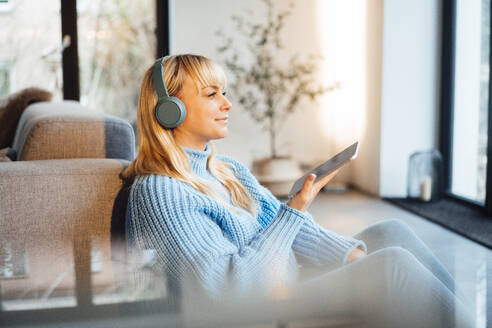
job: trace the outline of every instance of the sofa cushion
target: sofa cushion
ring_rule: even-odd
[[[73,158],[118,158],[131,161],[134,157],[135,136],[131,125],[122,119],[87,109],[75,101],[66,100],[61,102],[40,102],[28,106],[22,115],[17,128],[12,148],[17,151],[17,160],[23,161],[30,160],[39,160]]]

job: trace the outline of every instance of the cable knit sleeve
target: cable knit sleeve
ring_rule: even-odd
[[[347,263],[347,259],[349,255],[355,248],[359,247],[367,253],[367,249],[366,245],[362,240],[358,240],[350,236],[342,236],[322,227],[314,221],[310,213],[306,212],[309,217],[303,224],[293,244],[293,248],[295,252],[304,262],[318,266],[322,266],[331,269],[335,269]]]
[[[303,262],[317,266],[322,266],[329,269],[335,269],[347,263],[347,259],[349,255],[355,248],[359,247],[367,252],[366,244],[362,240],[358,240],[350,236],[342,236],[322,227],[314,221],[312,215],[308,212],[302,212],[305,218],[299,232],[296,236],[292,246],[295,253]],[[254,199],[260,203],[260,212],[258,218],[259,222],[266,226],[270,221],[273,216],[274,211],[283,205],[269,190],[260,184],[257,180],[245,166],[231,158],[225,157],[223,160],[233,163],[237,170],[238,179],[250,189]]]
[[[133,186],[129,198],[130,218],[127,222],[127,232],[133,246],[142,249],[155,249],[159,259],[166,268],[170,278],[179,280],[189,274],[200,283],[211,296],[219,296],[232,286],[241,293],[247,292],[255,288],[268,288],[268,278],[277,276],[272,270],[282,269],[282,264],[287,262],[295,238],[305,219],[302,213],[285,205],[280,205],[279,210],[269,223],[267,228],[259,232],[248,245],[240,249],[225,237],[217,222],[212,220],[209,210],[198,196],[190,192],[182,182],[165,176],[149,175],[138,177]]]

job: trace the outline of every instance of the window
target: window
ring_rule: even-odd
[[[147,68],[155,59],[157,39],[154,32],[156,28],[156,5],[155,0],[136,1],[127,0],[117,1],[103,1],[77,0],[77,16],[78,44],[81,94],[80,99],[81,103],[91,108],[121,117],[131,122],[136,121],[136,111],[141,80]]]
[[[146,68],[156,59],[156,53],[160,56],[167,54],[169,49],[168,26],[168,1],[147,0],[143,1],[121,0],[117,1],[65,0],[14,1],[0,0],[0,43],[2,51],[0,55],[0,97],[27,87],[37,86],[53,93],[55,100],[62,100],[65,91],[74,86],[77,91],[72,93],[73,99],[78,99],[78,80],[81,84],[80,101],[91,108],[122,117],[131,122],[135,120],[140,83]],[[128,284],[126,263],[119,262],[114,253],[99,240],[92,240],[89,253],[80,258],[75,258],[73,252],[63,252],[65,244],[50,251],[37,244],[22,245],[3,239],[0,243],[0,322],[29,323],[47,321],[60,317],[69,317],[75,320],[81,320],[94,310],[102,316],[110,316],[115,313],[142,314],[143,310],[130,303],[137,300],[154,301],[159,309],[164,310],[168,307],[173,311],[177,305],[168,300],[161,300],[164,287],[146,284],[137,286],[137,290]],[[152,275],[151,267],[143,266],[143,275]],[[80,272],[88,272],[91,279],[86,279]]]
[[[34,1],[18,0],[14,5],[13,1],[4,1],[0,2],[0,42],[0,89],[0,97],[27,87],[39,87],[50,91],[56,99],[62,99],[61,59],[62,45],[60,38],[61,32],[60,2],[49,0]]]
[[[445,162],[447,180],[447,190],[449,195],[482,207],[486,207],[488,192],[492,186],[487,184],[487,166],[489,134],[489,107],[490,19],[490,0],[452,0],[443,2],[444,10],[443,39],[443,66],[441,107],[442,111],[441,140],[441,148]]]

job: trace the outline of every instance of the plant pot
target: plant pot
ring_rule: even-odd
[[[257,159],[253,161],[252,173],[254,174],[260,183],[267,188],[277,197],[287,197],[289,192],[291,189],[294,182],[304,174],[297,163],[291,158],[287,156],[281,156],[283,157]]]

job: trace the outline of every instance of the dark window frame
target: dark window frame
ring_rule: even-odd
[[[61,37],[62,41],[65,35],[70,36],[70,46],[64,49],[62,56],[63,88],[63,98],[71,100],[80,100],[79,68],[78,49],[77,26],[77,17],[76,0],[61,0]]]
[[[170,19],[170,0],[156,0],[156,30],[155,32],[157,39],[156,59],[170,54],[170,29],[169,25]]]
[[[453,128],[454,92],[455,60],[456,16],[456,0],[442,0],[442,43],[441,47],[442,51],[441,74],[440,112],[441,120],[440,125],[439,148],[443,157],[444,191],[445,196],[485,212],[492,217],[492,165],[487,165],[486,178],[486,189],[485,206],[479,202],[462,197],[451,192],[452,178],[452,156]],[[492,82],[490,69],[489,74],[488,124],[488,135],[487,158],[492,159]],[[492,47],[489,56],[489,63],[492,63]]]

